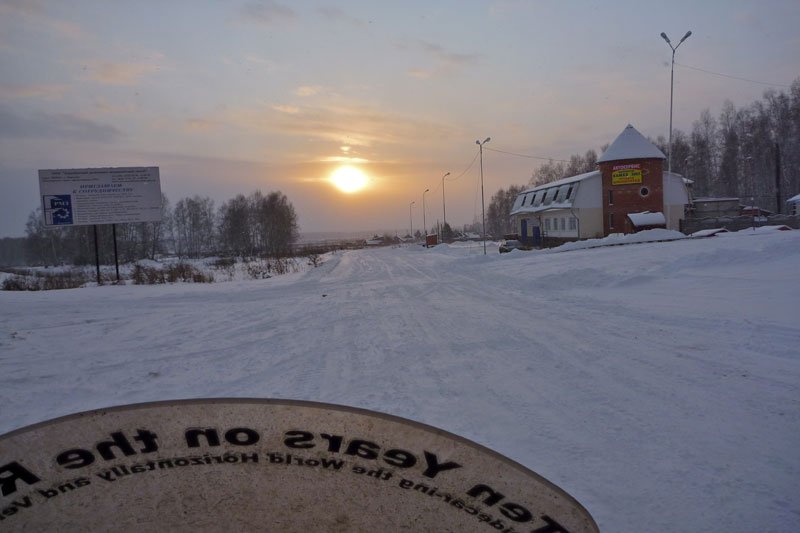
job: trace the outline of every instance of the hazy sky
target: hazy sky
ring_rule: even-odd
[[[630,122],[646,136],[668,135],[671,50],[658,35],[664,30],[676,43],[687,30],[694,32],[676,54],[674,127],[688,131],[705,107],[717,114],[725,98],[740,107],[758,99],[769,86],[706,73],[697,69],[786,86],[800,75],[800,1],[603,1],[336,1],[0,0],[0,236],[22,236],[27,215],[39,204],[37,169],[115,166],[160,166],[162,188],[173,204],[183,196],[210,195],[219,204],[241,192],[281,190],[294,203],[302,231],[408,230],[410,201],[416,228],[422,225],[422,195],[425,188],[428,226],[442,217],[441,175],[460,176],[477,155],[476,139],[492,138],[485,148],[560,159],[611,142]],[[481,216],[478,162],[464,176],[444,183],[448,221],[459,226]],[[486,201],[499,187],[527,183],[539,160],[484,151]],[[348,161],[369,175],[366,189],[345,195],[327,180],[333,171]]]

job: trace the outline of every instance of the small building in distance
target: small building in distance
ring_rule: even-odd
[[[740,216],[742,208],[739,198],[720,198],[703,197],[693,199],[691,206],[691,214],[693,218],[712,218],[733,217]]]
[[[603,237],[613,233],[630,233],[641,230],[629,215],[647,212],[651,215],[647,220],[653,222],[659,213],[665,222],[660,227],[678,230],[689,197],[685,181],[680,175],[663,171],[664,154],[631,125],[628,125],[598,160],[598,170],[562,179],[523,191],[518,196],[510,214],[515,227],[524,243],[531,245],[554,244],[571,240]]]
[[[789,215],[800,215],[800,193],[786,201],[789,205]]]

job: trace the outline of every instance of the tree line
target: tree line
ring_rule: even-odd
[[[702,111],[699,118],[693,122],[691,133],[673,128],[672,153],[672,171],[693,181],[692,198],[709,197],[734,197],[776,213],[786,211],[786,200],[800,192],[800,77],[791,84],[788,91],[767,90],[763,94],[762,99],[740,108],[726,100],[718,117],[714,117],[708,109]],[[509,213],[518,194],[526,189],[597,169],[598,154],[593,149],[582,154],[572,155],[568,161],[547,161],[534,170],[526,187],[513,185],[494,194],[487,210],[487,229],[496,238],[513,231]],[[651,140],[666,156],[669,151],[668,138],[661,136]],[[776,175],[780,182],[781,202],[779,206],[776,191]],[[601,155],[608,147],[607,143],[600,150]]]
[[[299,233],[295,209],[286,196],[277,190],[266,195],[257,190],[247,196],[240,194],[224,203],[216,210],[212,198],[197,196],[182,198],[172,208],[166,195],[162,194],[161,221],[97,226],[100,257],[102,264],[114,262],[114,230],[119,260],[123,263],[146,259],[154,260],[161,254],[174,254],[181,258],[197,258],[215,255],[249,257],[263,256],[278,257],[291,254]],[[0,244],[0,264],[54,265],[63,264],[81,265],[95,263],[94,226],[75,226],[45,229],[40,206],[31,212],[26,223],[25,237],[17,239],[1,239]]]

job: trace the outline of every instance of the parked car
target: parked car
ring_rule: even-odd
[[[501,242],[499,246],[499,253],[505,253],[510,252],[515,249],[524,249],[523,244],[518,240],[508,239]]]

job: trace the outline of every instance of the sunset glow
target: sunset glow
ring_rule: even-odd
[[[668,139],[671,123],[680,142],[689,139],[704,109],[716,120],[727,100],[739,109],[761,98],[764,90],[787,91],[800,71],[797,30],[800,8],[798,0],[649,2],[646,11],[630,9],[629,2],[527,2],[516,0],[462,3],[251,0],[193,3],[189,20],[185,2],[66,2],[55,0],[0,0],[0,237],[23,237],[31,212],[41,205],[37,170],[98,167],[159,166],[162,191],[173,206],[183,198],[208,197],[218,207],[241,193],[281,191],[294,206],[302,233],[331,232],[406,233],[428,219],[446,219],[455,229],[481,219],[483,187],[487,205],[498,190],[529,184],[533,173],[550,160],[557,162],[593,150],[599,155],[629,122],[646,137]],[[672,51],[659,33],[678,39],[690,29],[694,34],[680,46],[673,73]],[[475,140],[492,139],[478,160]]]
[[[365,187],[368,181],[367,176],[360,170],[354,167],[349,166],[345,166],[337,169],[332,175],[331,180],[342,192],[349,193],[353,193],[357,192]]]

